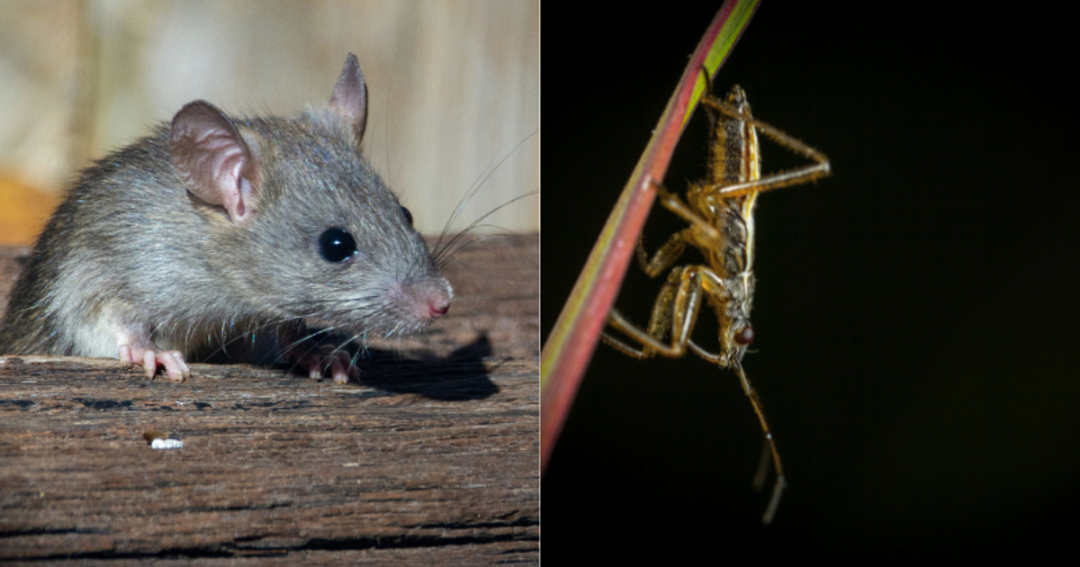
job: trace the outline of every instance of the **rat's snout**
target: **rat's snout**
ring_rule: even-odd
[[[407,317],[417,324],[424,325],[436,319],[445,315],[448,311],[453,298],[452,290],[448,282],[442,278],[433,278],[404,283],[401,290],[403,292],[400,304]]]

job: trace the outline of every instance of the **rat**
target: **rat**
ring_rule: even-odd
[[[349,54],[326,107],[308,110],[297,117],[232,118],[205,100],[190,102],[151,135],[109,155],[82,172],[40,236],[14,288],[0,331],[0,353],[108,357],[142,367],[151,379],[161,366],[170,379],[179,382],[191,375],[186,361],[197,360],[269,330],[275,331],[281,355],[319,378],[327,369],[338,383],[358,374],[345,350],[316,345],[305,321],[317,321],[354,338],[374,334],[389,336],[416,332],[447,312],[454,295],[405,209],[359,152],[367,117],[367,89],[355,55]]]

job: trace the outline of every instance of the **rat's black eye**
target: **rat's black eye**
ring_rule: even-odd
[[[411,227],[413,224],[413,217],[410,211],[406,208],[402,206],[401,209],[406,219],[410,225]]]
[[[320,253],[325,260],[334,263],[341,263],[357,253],[357,246],[352,236],[342,228],[330,228],[321,235],[319,241],[319,247]]]

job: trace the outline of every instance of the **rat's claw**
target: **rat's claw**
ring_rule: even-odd
[[[118,358],[122,363],[131,364],[135,364],[131,354],[131,348],[127,345],[120,345]]]
[[[359,379],[359,370],[354,366],[348,353],[339,350],[329,354],[310,354],[302,358],[301,363],[307,367],[309,378],[317,380],[321,379],[328,370],[335,383],[343,384],[348,382],[350,378]]]
[[[345,353],[339,352],[330,360],[330,369],[335,383],[343,384],[349,382],[349,377],[346,371],[348,367],[348,363],[346,360],[343,364],[342,357]]]
[[[171,351],[157,352],[152,349],[148,349],[126,345],[119,345],[118,359],[124,363],[143,367],[147,378],[152,379],[156,373],[158,366],[164,366],[170,380],[180,382],[190,377],[190,369],[184,360],[183,355],[180,351]]]
[[[148,379],[153,379],[157,369],[156,354],[153,350],[146,350],[143,354],[143,365]]]
[[[316,380],[321,380],[323,373],[320,359],[316,356],[312,357],[308,357],[307,362],[309,373],[309,378]]]
[[[156,354],[156,363],[164,365],[170,380],[180,382],[190,377],[190,369],[186,364],[180,351],[168,351]]]
[[[351,356],[346,352],[339,349],[336,353],[336,358],[332,361],[331,366],[335,382],[344,384],[351,380],[358,381],[360,376],[360,372],[358,367],[354,365]]]

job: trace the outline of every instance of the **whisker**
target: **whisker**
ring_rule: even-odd
[[[445,249],[450,247],[458,239],[472,230],[479,227],[480,223],[485,219],[503,208],[511,204],[539,193],[539,190],[532,190],[516,197],[500,205],[478,218],[462,231],[456,234],[447,244],[445,248],[440,248],[442,236],[434,249],[433,258],[438,259]],[[444,227],[444,235],[446,230]]]
[[[527,141],[537,134],[539,129],[536,129],[515,145],[509,152],[484,174],[478,181],[473,184],[459,203],[459,205],[447,220],[436,244],[435,249],[438,250],[441,243],[455,218],[462,212],[464,208],[474,195],[510,156],[514,155],[519,148]]]

